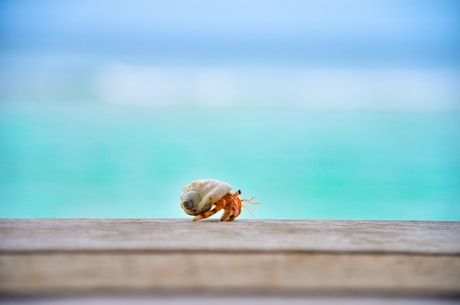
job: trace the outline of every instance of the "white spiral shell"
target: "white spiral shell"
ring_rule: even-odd
[[[211,209],[213,204],[215,203],[228,193],[232,188],[232,186],[224,182],[212,179],[202,179],[200,180],[196,180],[191,183],[183,188],[183,191],[180,197],[181,201],[181,206],[188,215],[198,215],[208,211]]]

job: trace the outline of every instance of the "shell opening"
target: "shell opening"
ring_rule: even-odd
[[[182,207],[187,214],[191,215],[195,215],[199,214],[198,208],[198,204],[201,202],[202,198],[200,194],[196,191],[189,191],[183,195],[181,199],[181,203]]]

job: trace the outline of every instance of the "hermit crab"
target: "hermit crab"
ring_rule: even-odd
[[[242,192],[239,190],[233,193],[230,193],[232,186],[226,183],[212,179],[203,179],[194,181],[183,188],[183,191],[180,197],[182,210],[183,209],[186,214],[194,216],[193,221],[195,221],[209,217],[223,209],[224,211],[220,221],[232,221],[239,216],[243,206],[251,212],[250,208],[243,205],[243,202],[247,202],[251,204],[259,204],[259,202],[253,202],[255,197],[248,199],[240,199],[239,196]]]

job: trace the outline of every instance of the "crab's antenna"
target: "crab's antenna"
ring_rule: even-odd
[[[248,205],[246,205],[242,202],[246,202],[249,203],[253,205],[260,204],[260,202],[253,202],[253,201],[255,198],[255,196],[254,196],[249,199],[241,199],[242,205],[251,215],[254,219],[255,217],[255,209]]]
[[[254,205],[259,204],[261,203],[259,202],[253,202],[253,201],[255,198],[255,196],[254,196],[249,199],[241,199],[242,202],[247,202]]]
[[[242,204],[242,207],[246,209],[251,215],[254,219],[256,217],[255,214],[256,213],[254,209],[251,207],[244,204]]]

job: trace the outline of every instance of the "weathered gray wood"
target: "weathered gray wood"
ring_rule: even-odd
[[[296,221],[248,220],[226,223],[215,221],[192,222],[188,219],[159,219],[155,220],[139,219],[17,219],[13,220],[0,220],[0,294],[43,294],[68,293],[78,295],[88,293],[204,293],[259,294],[274,293],[278,295],[303,294],[315,294],[435,296],[460,296],[460,222],[326,221],[300,220]]]
[[[330,292],[341,293],[357,293],[362,292],[384,294],[426,294],[430,295],[443,294],[454,294],[460,292],[460,258],[452,256],[388,255],[358,254],[324,254],[248,253],[206,253],[109,254],[48,254],[0,255],[0,292],[19,293],[43,293],[64,292],[68,293],[105,291],[120,292],[205,292],[268,293]]]
[[[362,296],[356,297],[343,295],[327,296],[302,296],[296,295],[292,296],[282,295],[236,295],[229,292],[227,294],[211,295],[184,294],[174,295],[141,294],[139,295],[127,294],[78,296],[80,295],[41,297],[37,298],[9,297],[0,301],[0,304],[7,305],[78,305],[86,304],[97,305],[194,305],[233,305],[237,304],[244,305],[324,305],[338,304],[343,305],[454,305],[458,305],[459,301],[451,298],[401,297]]]
[[[212,220],[193,223],[190,219],[34,219],[17,219],[15,220],[0,220],[0,252],[23,251],[90,251],[137,250],[162,251],[166,250],[233,251],[290,251],[313,252],[417,253],[432,254],[460,254],[460,222],[374,221],[283,220],[243,220],[227,223]]]

